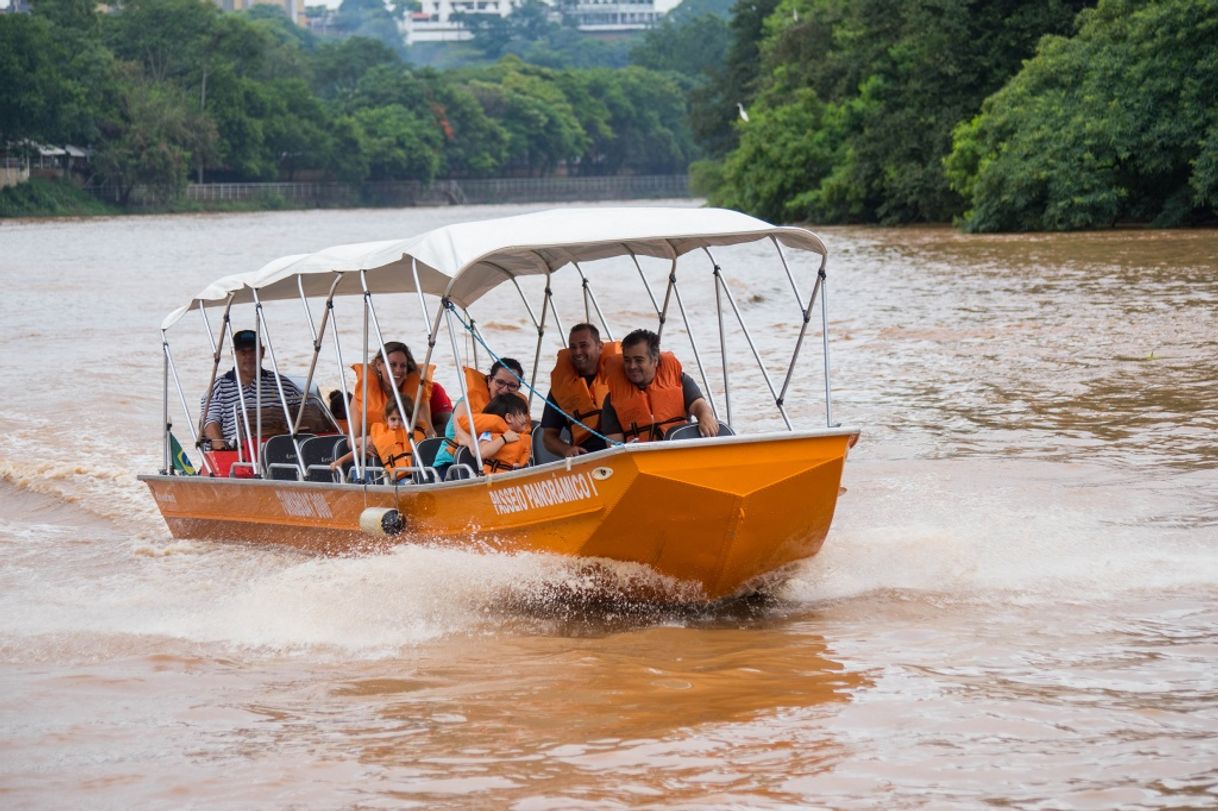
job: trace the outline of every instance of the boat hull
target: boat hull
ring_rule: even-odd
[[[858,431],[844,430],[801,434],[766,435],[626,446],[510,473],[442,485],[359,486],[287,481],[223,479],[198,476],[143,476],[174,537],[281,544],[327,554],[375,551],[403,542],[447,544],[484,551],[548,553],[642,564],[663,575],[693,587],[700,599],[720,599],[750,589],[761,578],[819,552],[833,517],[847,450]],[[370,535],[360,529],[360,516],[369,508],[396,508],[406,522],[404,532],[392,537]]]

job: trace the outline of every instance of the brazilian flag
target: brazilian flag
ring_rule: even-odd
[[[174,435],[170,433],[171,452],[174,469],[186,475],[196,475],[197,471],[185,454],[184,450]]]

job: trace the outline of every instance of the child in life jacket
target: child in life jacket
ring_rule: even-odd
[[[384,408],[384,422],[375,422],[370,425],[368,438],[370,451],[376,454],[385,469],[387,477],[392,480],[397,480],[407,475],[412,464],[412,449],[404,427],[404,421],[395,400],[390,400]],[[330,463],[331,470],[338,469],[354,458],[355,451],[351,451]],[[416,444],[426,438],[425,432],[416,425],[413,434],[413,438]],[[414,409],[411,398],[403,397],[403,406],[407,413],[413,413]],[[356,437],[356,447],[360,446],[362,437]]]
[[[476,435],[485,473],[501,472],[525,467],[529,464],[531,452],[529,437],[531,422],[526,401],[515,393],[503,393],[492,398],[484,408],[482,413],[474,415],[475,431],[468,431],[468,416],[458,413],[458,418],[463,429],[472,436]]]

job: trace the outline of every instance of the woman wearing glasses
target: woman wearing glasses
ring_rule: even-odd
[[[502,394],[516,393],[520,397],[519,391],[523,378],[523,366],[514,358],[501,358],[492,365],[489,373],[485,375],[469,367],[464,367],[467,395],[471,412],[478,415],[492,398]],[[453,406],[454,419],[449,420],[445,432],[446,441],[436,455],[433,465],[442,479],[453,462],[458,448],[470,446],[472,441],[468,433],[461,429],[455,416],[465,413],[466,401],[464,397]]]

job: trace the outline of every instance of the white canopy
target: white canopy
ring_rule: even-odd
[[[746,243],[772,237],[785,246],[827,255],[822,240],[807,229],[775,226],[739,212],[722,209],[633,207],[556,209],[518,216],[448,225],[408,239],[340,245],[312,254],[291,255],[272,261],[254,273],[228,276],[214,282],[166,318],[161,327],[166,330],[196,303],[224,301],[232,293],[234,302],[251,301],[253,289],[265,301],[298,296],[301,284],[307,296],[327,295],[338,275],[337,296],[363,293],[357,271],[365,270],[369,290],[374,293],[415,292],[411,263],[416,261],[423,293],[447,297],[466,307],[510,277],[549,273],[569,263],[631,254],[670,259],[701,248]]]

